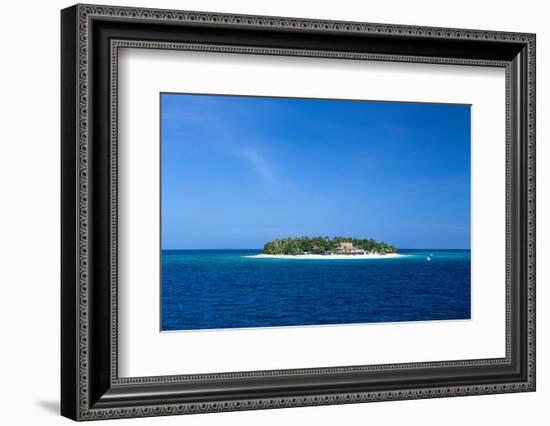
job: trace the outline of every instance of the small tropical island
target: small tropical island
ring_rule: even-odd
[[[396,247],[384,242],[378,242],[373,239],[360,239],[348,237],[312,237],[303,236],[301,237],[291,237],[273,240],[266,243],[261,254],[246,257],[263,258],[289,258],[312,259],[357,259],[390,258],[403,256],[397,253]]]

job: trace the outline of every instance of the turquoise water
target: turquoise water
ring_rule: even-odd
[[[398,250],[406,256],[400,258],[335,260],[261,259],[244,257],[260,253],[260,250],[168,250],[162,252],[162,330],[184,330],[315,325],[470,319],[470,250],[421,250]]]

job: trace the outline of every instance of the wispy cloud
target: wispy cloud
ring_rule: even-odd
[[[253,148],[249,147],[244,147],[237,150],[237,155],[248,163],[257,173],[261,179],[272,187],[278,187],[279,183],[275,176],[272,168],[270,164],[262,154],[257,150]]]

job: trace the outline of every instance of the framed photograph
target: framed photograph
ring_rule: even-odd
[[[61,412],[73,420],[85,420],[535,391],[535,34],[517,33],[84,5],[77,5],[61,11],[62,89],[62,343]]]

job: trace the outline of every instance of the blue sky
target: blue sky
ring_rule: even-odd
[[[401,248],[470,248],[470,106],[459,105],[301,99],[171,94],[161,94],[162,220],[162,249],[260,248],[271,239],[290,236],[346,236],[382,240]]]

